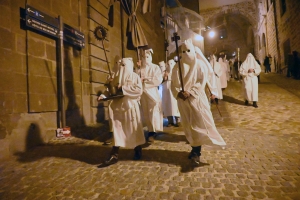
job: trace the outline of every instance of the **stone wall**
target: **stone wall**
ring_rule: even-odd
[[[286,60],[286,58],[284,54],[284,44],[288,39],[290,42],[290,50],[292,51],[296,51],[300,52],[300,17],[299,13],[300,5],[300,1],[294,0],[289,0],[286,1],[287,5],[287,10],[282,16],[281,11],[281,5],[279,0],[277,0],[276,3],[276,11],[278,23],[279,42],[281,58],[281,62],[282,68],[284,68]]]
[[[287,48],[290,51],[296,51],[300,52],[300,36],[299,38],[300,26],[299,24],[300,16],[297,11],[300,9],[300,1],[286,1],[287,5],[287,11],[282,15],[281,2],[277,0],[270,4],[268,11],[265,4],[257,4],[257,9],[262,10],[259,17],[258,27],[256,37],[259,36],[261,41],[264,32],[266,36],[266,49],[263,48],[256,51],[260,59],[262,62],[266,54],[269,54],[273,57],[271,66],[272,72],[286,72],[286,68],[285,64],[286,62]],[[258,39],[256,39],[257,45],[258,47]],[[276,11],[276,17],[274,14]]]
[[[85,8],[87,3],[85,0],[71,1],[50,1],[46,0],[38,1],[23,0],[7,1],[0,1],[1,16],[0,27],[0,33],[1,37],[0,44],[0,60],[1,64],[0,71],[0,100],[1,104],[0,113],[0,158],[19,152],[27,150],[36,145],[47,142],[55,136],[55,131],[59,124],[58,77],[57,56],[58,52],[56,39],[46,34],[34,30],[28,29],[25,25],[25,11],[26,3],[38,10],[54,18],[61,16],[64,23],[65,23],[87,35],[87,22],[86,24],[87,13]],[[87,48],[80,50],[66,43],[64,46],[65,83],[65,96],[64,100],[66,107],[66,117],[67,125],[76,127],[84,124],[86,120],[82,110],[89,107],[89,102],[84,102],[84,98],[88,95],[89,91],[88,64],[88,52]]]
[[[126,13],[121,20],[119,1],[115,7],[115,22],[114,27],[108,27],[108,12],[109,0],[67,0],[63,1],[57,0],[2,0],[0,4],[1,11],[0,16],[0,111],[0,159],[19,152],[25,151],[38,144],[46,143],[55,136],[55,131],[60,125],[60,118],[58,95],[59,89],[58,78],[58,56],[57,43],[55,39],[36,31],[26,28],[24,17],[26,3],[40,11],[54,18],[61,16],[65,23],[85,34],[85,48],[79,49],[64,42],[64,81],[65,92],[64,101],[66,112],[66,125],[71,127],[71,131],[78,127],[94,125],[98,123],[104,123],[107,118],[107,104],[96,102],[97,95],[105,90],[104,83],[108,74],[108,67],[102,42],[95,39],[93,32],[98,25],[104,26],[108,32],[108,36],[104,42],[109,64],[112,68],[116,59],[122,57],[133,57],[137,61],[137,52],[123,48],[126,41],[126,30],[127,18]],[[150,45],[154,50],[154,57],[153,62],[157,63],[165,58],[164,45],[164,35],[160,25],[160,2],[152,2],[152,9],[151,13],[141,14],[141,5],[139,5],[138,16]]]

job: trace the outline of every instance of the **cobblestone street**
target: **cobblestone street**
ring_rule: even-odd
[[[258,108],[252,107],[252,103],[245,107],[240,82],[232,80],[228,83],[228,87],[224,92],[224,99],[219,102],[220,116],[214,104],[211,106],[216,125],[227,144],[225,150],[203,147],[200,166],[194,167],[187,157],[191,148],[187,143],[184,134],[180,128],[165,128],[164,132],[159,133],[154,144],[144,144],[143,157],[141,161],[132,161],[133,149],[120,149],[119,162],[114,165],[102,169],[96,168],[107,156],[111,149],[111,145],[104,145],[96,136],[101,134],[102,129],[86,129],[83,135],[86,137],[73,137],[62,139],[57,138],[42,146],[37,147],[25,153],[21,153],[0,162],[0,200],[21,200],[80,199],[128,200],[132,199],[149,200],[164,199],[169,200],[230,199],[276,199],[280,200],[289,199],[300,200],[300,80],[289,79],[282,75],[273,73],[267,74],[262,73],[259,88],[259,95]]]

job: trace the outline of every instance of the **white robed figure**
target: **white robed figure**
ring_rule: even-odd
[[[158,63],[158,67],[159,66],[161,70],[162,76],[163,77],[166,70],[166,65],[165,61],[161,61]],[[160,84],[159,87],[159,93],[161,98],[162,98],[163,88],[162,84]]]
[[[162,84],[162,101],[163,115],[168,118],[168,126],[180,126],[180,115],[177,103],[177,101],[174,97],[171,90],[171,83],[172,71],[175,64],[175,61],[172,59],[168,61],[166,68],[164,77],[164,81]],[[175,124],[174,121],[173,116],[174,118],[175,116]]]
[[[208,100],[205,93],[205,86],[208,78],[207,63],[203,60],[207,58],[196,59],[195,50],[191,40],[186,40],[181,46],[182,75],[183,81],[184,92],[182,91],[178,64],[174,67],[172,75],[172,82],[171,86],[173,95],[177,97],[178,105],[181,117],[181,121],[186,137],[192,148],[189,158],[193,160],[196,164],[200,164],[201,146],[204,145],[216,145],[225,146],[226,144],[216,128]]]
[[[208,61],[207,59],[203,60],[205,63],[205,67],[207,67],[208,76],[207,81],[207,83],[206,83],[209,89],[209,92],[211,92],[211,95],[215,95],[213,96],[218,97],[218,92],[216,76],[215,75],[212,67]],[[205,58],[205,57],[200,49],[201,48],[195,47],[196,57],[198,59],[202,60],[202,58]]]
[[[227,74],[226,72],[227,81],[230,81],[230,67],[229,62],[226,58],[226,54],[224,58],[223,57],[223,62],[226,64],[227,68]]]
[[[142,57],[141,76],[143,87],[143,93],[141,97],[141,103],[143,116],[147,126],[149,132],[148,135],[148,141],[153,142],[156,131],[163,131],[163,123],[162,104],[159,92],[158,87],[162,82],[162,73],[160,67],[152,62],[152,57],[153,49],[147,49],[143,51]]]
[[[241,64],[239,72],[240,74],[243,78],[243,87],[244,91],[245,103],[247,106],[249,101],[252,101],[254,107],[259,107],[257,106],[258,96],[258,80],[257,76],[259,75],[261,71],[261,67],[260,66],[257,62],[254,57],[250,52],[247,56],[245,61]]]
[[[222,71],[222,73],[220,77],[221,87],[223,89],[227,88],[227,72],[228,70],[227,65],[224,61],[223,63],[223,58],[220,57],[218,61],[219,65],[220,64]]]
[[[112,99],[109,105],[109,117],[111,121],[111,125],[114,132],[113,134],[114,140],[113,148],[111,153],[109,159],[103,163],[98,167],[104,167],[116,163],[118,160],[118,153],[119,147],[134,148],[135,152],[134,159],[141,159],[141,145],[145,143],[145,140],[142,122],[141,119],[141,112],[139,102],[140,97],[142,94],[142,83],[140,78],[137,74],[133,72],[133,63],[132,58],[123,58],[121,60],[120,67],[116,74],[114,78],[110,80],[116,85],[118,89],[122,91],[124,97],[120,98],[116,98]],[[100,100],[106,97],[101,95],[98,99]]]
[[[219,64],[216,60],[216,58],[213,54],[211,57],[210,63],[213,69],[215,77],[216,77],[216,84],[218,93],[217,98],[219,99],[223,99],[223,95],[222,91],[221,82],[220,78],[223,72],[222,68],[221,67],[220,62]]]

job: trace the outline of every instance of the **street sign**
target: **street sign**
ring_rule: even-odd
[[[56,18],[54,18],[32,7],[33,6],[26,5],[26,26],[39,31],[48,35],[54,36],[54,37],[58,38],[60,30],[59,29],[59,25],[61,22]],[[66,24],[63,24],[63,41],[64,41],[72,45],[80,48],[84,48],[85,46],[85,37],[83,33]]]
[[[80,48],[84,48],[85,46],[85,37],[83,33],[66,24],[64,24],[63,29],[63,35],[64,41],[70,43],[72,45],[76,46]]]
[[[36,19],[31,16],[27,15],[26,18],[26,26],[42,32],[49,35],[56,37],[58,37],[59,32],[58,28],[51,26],[44,22],[40,21]]]
[[[56,28],[60,28],[59,27],[58,19],[52,17],[40,11],[39,11],[31,6],[27,5],[26,6],[26,13],[34,18],[39,20],[52,26]]]

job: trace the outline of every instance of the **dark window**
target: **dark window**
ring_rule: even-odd
[[[266,47],[266,42],[265,33],[263,33],[262,38],[262,47]]]
[[[285,15],[284,14],[286,11],[286,0],[281,0],[281,15]]]
[[[288,56],[289,53],[291,53],[290,40],[288,39],[283,43],[284,57],[286,63]]]
[[[220,28],[219,35],[219,39],[223,39],[227,38],[227,32],[225,28],[221,29]]]

